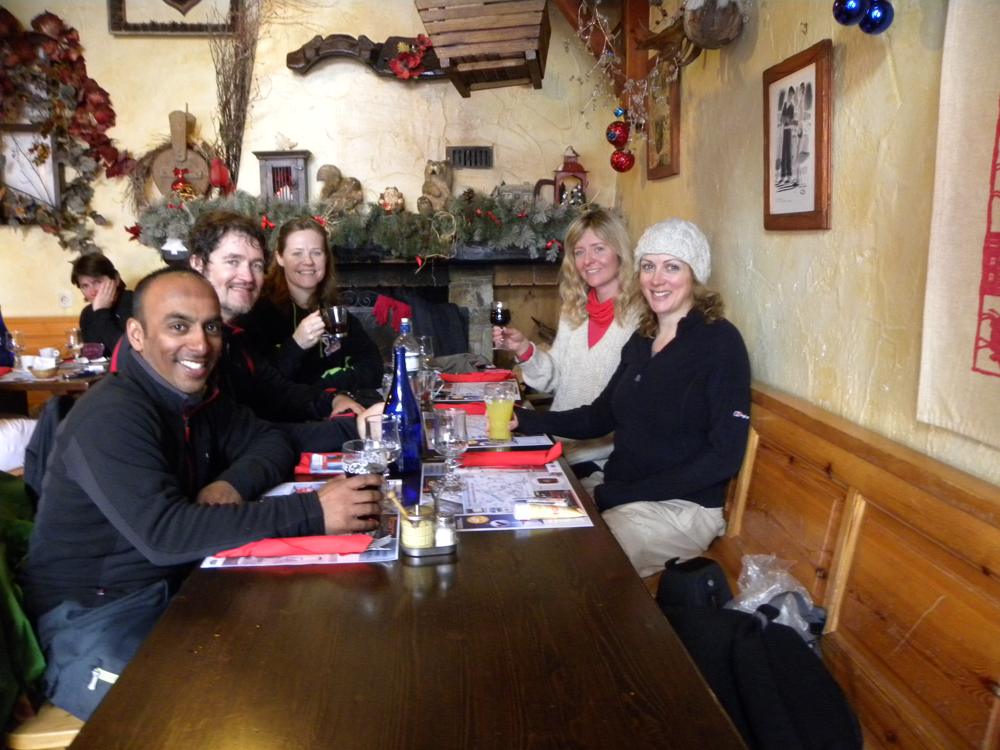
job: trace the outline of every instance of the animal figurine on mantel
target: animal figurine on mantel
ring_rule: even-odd
[[[430,216],[445,209],[452,195],[453,171],[450,161],[446,160],[440,161],[428,160],[424,170],[425,178],[422,188],[423,194],[417,201],[418,212],[423,215]]]
[[[331,215],[343,215],[349,213],[357,213],[364,197],[360,181],[352,177],[343,177],[341,170],[333,164],[324,164],[317,173],[317,180],[323,184],[319,201],[327,205]]]
[[[405,199],[401,191],[395,186],[388,187],[380,194],[378,202],[381,208],[388,214],[392,214],[401,213],[405,208]]]

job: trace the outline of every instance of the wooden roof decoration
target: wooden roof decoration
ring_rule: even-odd
[[[472,91],[500,87],[529,84],[537,89],[541,88],[551,30],[547,10],[547,0],[414,0],[441,66],[462,96],[469,97]]]

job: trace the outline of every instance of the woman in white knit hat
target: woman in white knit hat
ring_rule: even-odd
[[[567,411],[543,413],[517,409],[514,417],[523,433],[546,432],[571,438],[589,438],[614,432],[614,449],[602,473],[593,474],[588,482],[603,516],[640,575],[647,576],[661,569],[666,560],[676,557],[687,559],[701,554],[724,529],[723,507],[727,482],[738,471],[744,455],[749,426],[750,374],[748,355],[739,331],[724,318],[721,297],[703,285],[712,271],[709,243],[696,224],[672,218],[646,229],[635,250],[637,281],[647,305],[638,329],[622,350],[621,361],[607,386],[592,404]]]
[[[511,327],[493,328],[494,346],[513,351],[521,367],[524,381],[533,388],[554,393],[552,410],[566,410],[590,403],[601,393],[618,365],[621,349],[636,328],[642,303],[635,283],[631,246],[625,226],[617,216],[601,207],[584,212],[568,227],[565,238],[565,252],[560,272],[561,311],[556,338],[548,351],[538,348],[518,329]],[[603,435],[590,440],[567,442],[564,455],[581,477],[602,467],[612,450],[612,435]]]

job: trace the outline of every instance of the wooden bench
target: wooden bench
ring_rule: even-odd
[[[759,385],[753,390],[752,431],[744,466],[732,486],[727,507],[728,531],[708,552],[724,566],[734,584],[744,554],[769,553],[794,563],[792,571],[830,615],[823,643],[825,661],[849,697],[865,728],[866,747],[999,748],[1000,740],[1000,488],[902,446],[798,399]]]

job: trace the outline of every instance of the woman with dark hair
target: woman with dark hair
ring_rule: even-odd
[[[104,344],[104,354],[110,355],[124,332],[126,322],[132,314],[132,292],[128,290],[112,262],[101,253],[81,255],[72,265],[71,282],[80,289],[88,303],[80,313],[79,325],[84,342]]]
[[[641,576],[653,574],[670,558],[687,559],[701,554],[724,529],[723,509],[727,481],[738,472],[745,451],[749,427],[750,395],[750,362],[739,330],[724,318],[721,296],[703,285],[711,270],[710,247],[702,232],[690,222],[672,218],[648,228],[634,250],[639,286],[647,304],[638,329],[621,351],[621,362],[606,387],[593,404],[562,412],[535,412],[518,408],[513,423],[527,433],[547,432],[572,438],[588,438],[614,432],[614,449],[604,469],[583,481],[592,491],[605,521]]]
[[[310,216],[287,221],[279,230],[275,258],[264,280],[261,296],[250,312],[238,320],[260,352],[269,358],[286,377],[301,383],[324,383],[341,390],[370,389],[380,387],[383,369],[380,352],[357,319],[349,315],[348,335],[339,339],[327,331],[320,309],[337,303],[337,286],[332,256],[323,227]]]

